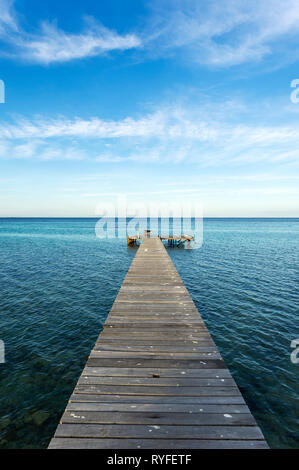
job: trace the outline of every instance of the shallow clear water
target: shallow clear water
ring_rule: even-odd
[[[128,249],[125,240],[116,239],[100,240],[95,237],[95,219],[0,219],[0,339],[5,342],[6,362],[0,365],[0,448],[46,447],[53,433],[130,264],[135,254],[135,249]],[[298,377],[299,365],[290,361],[291,341],[299,337],[298,306],[298,247],[299,219],[205,219],[204,224],[204,244],[200,250],[169,249],[169,253],[218,346],[224,358],[271,447],[299,448],[299,435]]]

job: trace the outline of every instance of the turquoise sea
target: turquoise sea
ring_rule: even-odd
[[[95,235],[96,219],[0,219],[0,340],[4,340],[6,362],[0,365],[0,448],[46,448],[92,347],[99,333],[136,250],[128,248],[124,239],[99,240]],[[199,250],[169,249],[169,253],[209,329],[218,347],[271,447],[276,448],[299,448],[299,420],[298,391],[299,364],[293,364],[290,359],[292,340],[299,338],[298,246],[299,232],[299,219],[204,219],[204,244]]]

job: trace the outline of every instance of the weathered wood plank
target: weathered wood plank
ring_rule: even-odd
[[[108,424],[104,425],[92,424],[69,424],[60,424],[56,430],[55,437],[60,437],[105,438],[109,437],[114,438],[142,438],[146,439],[155,437],[155,439],[220,439],[263,440],[263,436],[260,430],[257,426],[207,426],[183,425],[177,426],[167,425],[134,425]]]
[[[237,396],[241,394],[237,387],[225,387],[213,386],[209,387],[199,386],[195,387],[179,386],[175,387],[165,386],[162,387],[154,385],[144,385],[140,386],[126,385],[104,385],[98,384],[90,385],[78,384],[76,388],[76,393],[98,394],[125,395],[130,395],[135,394],[139,395],[160,396],[190,396],[194,397],[199,396]]]
[[[224,361],[219,359],[215,360],[206,360],[188,359],[184,360],[182,359],[178,360],[174,359],[133,359],[129,358],[117,359],[101,358],[90,357],[87,362],[87,366],[114,367],[112,366],[123,367],[132,367],[136,368],[140,367],[143,368],[147,367],[170,368],[179,368],[214,369],[225,368]]]
[[[144,386],[149,385],[163,387],[161,386],[174,387],[180,387],[185,386],[190,387],[209,386],[218,386],[222,387],[227,386],[229,387],[236,386],[234,381],[231,377],[226,379],[204,378],[200,379],[196,378],[186,378],[182,376],[178,378],[142,377],[109,377],[87,376],[82,374],[77,384],[92,385],[98,384],[105,385],[131,385]]]
[[[213,347],[215,350],[215,343],[210,339],[198,339],[178,340],[166,340],[160,339],[142,338],[142,339],[126,337],[107,337],[103,338],[103,344],[117,345],[121,345],[126,344],[129,346],[156,346],[158,347],[162,345],[168,346],[172,346],[177,345],[181,347],[188,346]],[[101,340],[97,340],[96,343],[97,346],[102,344]]]
[[[241,440],[211,440],[205,439],[201,440],[193,439],[169,439],[167,440],[161,439],[106,439],[90,438],[86,439],[82,438],[53,438],[48,449],[133,449],[205,449],[267,449],[268,447],[265,441],[261,440],[249,440],[245,441]]]
[[[178,378],[184,377],[185,379],[192,378],[232,378],[227,368],[217,369],[191,369],[183,368],[179,369],[159,368],[120,368],[114,367],[110,368],[106,367],[92,367],[86,366],[82,372],[82,376],[87,376],[95,375],[93,376],[124,377],[152,377],[167,378],[171,377]]]
[[[196,351],[200,353],[215,353],[215,346],[198,346],[193,344],[188,346],[187,345],[181,346],[167,346],[160,344],[159,346],[150,344],[146,345],[133,345],[119,344],[115,343],[113,344],[98,342],[94,348],[94,350],[99,351],[136,351],[143,352],[141,351],[158,352],[192,352]]]
[[[204,396],[200,397],[180,396],[170,396],[136,395],[120,395],[116,394],[114,395],[108,394],[104,395],[96,394],[85,394],[77,393],[77,389],[75,389],[75,393],[70,397],[70,402],[78,402],[113,403],[121,403],[136,404],[140,403],[147,404],[188,404],[192,405],[197,404],[199,405],[204,404],[219,404],[223,405],[230,404],[245,404],[244,400],[242,396]]]
[[[164,413],[206,413],[210,414],[213,413],[220,414],[218,413],[229,414],[240,414],[251,413],[246,405],[238,404],[234,405],[208,404],[202,404],[198,405],[192,404],[161,404],[157,403],[151,404],[137,404],[128,406],[128,403],[115,403],[71,402],[67,405],[66,411],[84,411],[129,412],[139,412]]]
[[[140,331],[142,321],[147,332],[148,331],[156,330],[158,328],[164,331],[168,328],[172,334],[180,332],[185,329],[196,328],[204,332],[208,331],[204,323],[193,316],[189,315],[178,315],[171,313],[166,316],[162,313],[142,314],[132,314],[128,313],[125,315],[116,313],[118,314],[112,316],[103,328],[105,329],[110,328],[124,328],[139,329]],[[179,322],[181,322],[178,327],[175,324]]]
[[[169,425],[195,425],[200,426],[213,425],[222,426],[220,425],[231,426],[255,426],[255,421],[250,413],[240,414],[219,413],[207,414],[209,413],[179,412],[168,413],[148,412],[119,412],[115,411],[111,412],[95,411],[81,411],[77,410],[76,412],[67,410],[64,414],[62,420],[62,424],[80,423],[89,424],[122,424]]]
[[[175,352],[164,352],[138,351],[134,351],[126,350],[126,358],[143,359],[147,359],[151,358],[160,359],[193,359],[195,358],[200,361],[215,359],[220,359],[220,353],[208,352],[207,353],[195,351]],[[89,357],[93,358],[109,358],[116,359],[123,358],[123,351],[106,351],[99,349],[96,346]]]

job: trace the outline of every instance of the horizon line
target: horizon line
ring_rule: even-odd
[[[1,216],[0,214],[0,219],[89,219],[91,220],[104,218],[111,219],[125,219],[124,217],[112,217],[90,216]],[[203,216],[202,219],[299,219],[299,215],[297,216]],[[173,216],[165,217],[157,216],[153,217],[143,216],[141,217],[127,216],[126,219],[133,219],[133,218],[140,219],[138,218],[145,219],[158,219],[168,218],[179,219],[183,217],[179,216]],[[200,217],[190,217],[193,218],[202,218]]]

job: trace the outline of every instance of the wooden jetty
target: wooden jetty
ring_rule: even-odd
[[[162,241],[168,241],[169,246],[179,246],[183,245],[187,242],[190,246],[190,242],[194,240],[194,237],[190,235],[167,236],[159,235],[158,238]],[[130,246],[135,245],[139,245],[144,239],[149,238],[149,236],[145,234],[146,235],[142,237],[138,235],[130,236],[127,237],[127,244]]]
[[[237,386],[219,353],[207,329],[163,245],[159,238],[145,238],[140,246],[109,314],[103,329],[91,353],[49,446],[50,449],[80,448],[117,449],[228,449],[260,449],[268,447],[262,433],[249,410]]]

